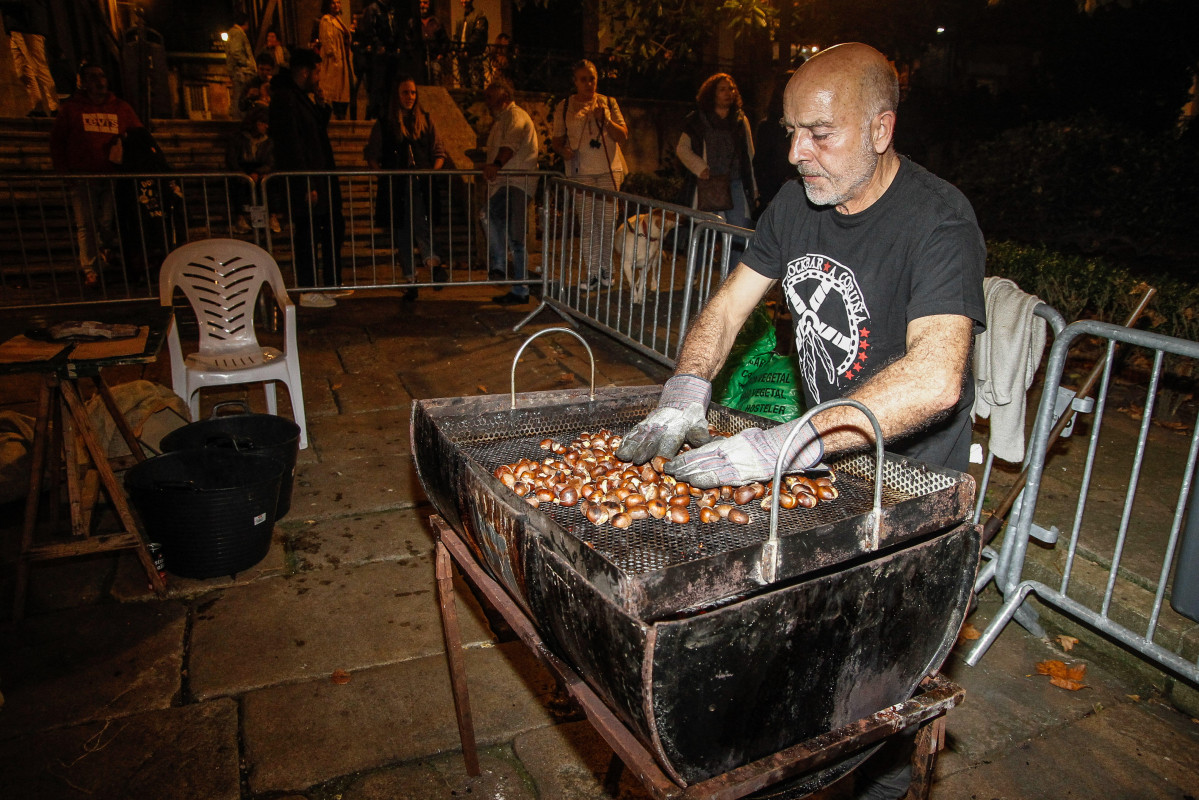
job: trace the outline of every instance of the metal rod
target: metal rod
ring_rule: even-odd
[[[516,409],[516,366],[525,349],[537,338],[543,335],[556,332],[568,333],[582,343],[588,354],[590,361],[590,377],[589,400],[594,401],[595,397],[595,360],[591,348],[585,339],[576,332],[568,328],[558,327],[550,327],[537,332],[528,337],[518,350],[513,360],[511,371],[511,409]]]

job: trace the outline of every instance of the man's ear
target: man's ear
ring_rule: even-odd
[[[876,115],[871,123],[871,135],[872,145],[876,153],[881,154],[889,148],[893,140],[896,118],[896,113],[892,111],[884,111]]]

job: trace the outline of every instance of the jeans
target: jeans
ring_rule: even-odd
[[[487,209],[489,269],[506,273],[507,255],[510,250],[513,264],[513,277],[518,280],[526,278],[527,258],[526,246],[528,197],[523,190],[511,187],[498,189],[489,199]],[[528,297],[529,289],[524,283],[510,286],[512,294],[522,297]]]
[[[395,213],[392,221],[398,257],[406,278],[411,279],[415,273],[413,258],[414,247],[419,249],[426,264],[438,265],[442,262],[434,250],[432,240],[432,221],[428,212],[428,204],[423,193],[418,186],[405,182],[405,193],[403,199],[405,208]],[[410,184],[412,191],[406,191]]]
[[[71,187],[70,198],[80,265],[85,270],[95,270],[100,249],[113,247],[116,243],[115,220],[115,206],[112,182],[108,180],[93,180],[79,182]]]

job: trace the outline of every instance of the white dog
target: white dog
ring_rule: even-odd
[[[657,291],[657,269],[660,261],[662,237],[675,228],[677,215],[668,216],[661,208],[649,212],[631,216],[617,229],[614,241],[616,255],[620,259],[625,282],[629,286],[633,303],[643,303],[647,287],[652,291]]]

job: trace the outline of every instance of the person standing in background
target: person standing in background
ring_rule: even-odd
[[[118,171],[123,159],[121,137],[131,129],[144,126],[130,105],[110,92],[106,74],[102,66],[84,61],[79,68],[79,89],[61,105],[49,139],[52,162],[56,171],[64,173],[109,173]],[[99,270],[106,258],[103,252],[116,246],[115,211],[112,182],[103,180],[74,183],[71,188],[71,203],[81,269],[86,287],[99,284]]]
[[[225,43],[226,59],[226,68],[231,80],[230,113],[233,118],[240,119],[241,113],[238,105],[247,84],[257,73],[257,65],[247,32],[249,25],[249,15],[243,11],[238,11],[234,17],[234,25],[228,30]]]
[[[365,8],[355,28],[355,39],[363,54],[367,92],[367,103],[364,118],[368,120],[378,118],[387,108],[394,79],[394,53],[398,39],[396,12],[393,6],[394,0],[373,0]]]
[[[458,75],[459,85],[464,88],[482,88],[484,79],[484,63],[486,47],[489,40],[489,21],[482,11],[475,8],[473,0],[461,0],[464,16],[456,32],[454,39],[458,47]]]
[[[351,34],[341,18],[342,0],[323,0],[322,15],[319,21],[319,34],[321,61],[321,71],[320,88],[323,99],[332,106],[333,116],[340,121],[346,119],[354,80],[351,52]]]
[[[298,286],[306,290],[300,297],[301,306],[327,308],[337,304],[329,293],[335,291],[340,281],[340,252],[345,232],[340,182],[334,172],[336,165],[328,131],[331,108],[310,98],[319,88],[321,58],[312,49],[298,47],[292,56],[290,69],[282,70],[271,82],[271,102],[269,108],[269,128],[274,144],[276,170],[315,173],[288,177],[288,200],[291,216],[291,242]],[[317,247],[321,254],[321,275],[318,283],[316,271]]]
[[[290,66],[290,52],[282,43],[274,30],[269,30],[266,35],[266,40],[264,48],[264,52],[271,56],[272,74],[277,74],[279,70]]]
[[[27,116],[34,117],[55,116],[58,108],[58,95],[56,86],[47,62],[45,52],[45,35],[50,28],[44,0],[6,0],[0,3],[0,10],[5,28],[9,34],[11,52],[16,73],[28,94],[33,107]]]
[[[438,16],[432,11],[431,0],[419,0],[419,18],[421,49],[420,55],[423,59],[424,67],[422,71],[430,85],[443,85],[450,73],[450,69],[447,63],[447,55],[450,49],[450,39]]]
[[[567,175],[570,179],[602,190],[619,191],[626,167],[621,147],[629,138],[629,129],[615,99],[597,92],[598,71],[592,61],[582,60],[575,63],[572,70],[575,93],[558,104],[554,112],[552,146],[565,162]],[[591,192],[577,194],[577,210],[580,220],[580,236],[587,271],[578,289],[587,292],[612,285],[610,273],[615,231],[615,201]]]
[[[732,76],[719,72],[705,80],[696,95],[697,109],[687,116],[676,150],[679,160],[692,174],[688,181],[690,207],[717,214],[729,224],[749,228],[757,192],[753,169],[754,147],[748,120],[742,112],[742,100]],[[705,201],[708,197],[703,188],[718,182],[726,201],[713,204]]]
[[[493,118],[487,142],[487,162],[483,167],[483,175],[488,184],[487,219],[487,234],[489,257],[489,275],[506,274],[507,254],[511,252],[514,279],[520,280],[526,277],[527,257],[526,245],[529,201],[534,195],[538,180],[536,176],[511,177],[505,173],[536,171],[538,165],[539,141],[535,125],[528,113],[514,102],[512,86],[503,79],[490,83],[484,93],[484,99]],[[524,284],[515,284],[507,294],[493,297],[493,302],[503,306],[525,304],[529,298],[529,287]]]
[[[757,208],[754,215],[755,219],[759,217],[787,181],[797,179],[797,174],[788,160],[789,138],[782,125],[784,93],[793,71],[792,69],[778,78],[767,109],[765,118],[759,122],[755,130],[754,139],[755,148],[753,166],[759,193]]]
[[[393,170],[441,170],[448,158],[431,116],[420,106],[416,81],[406,76],[400,76],[388,112],[376,121],[364,151],[365,160],[372,169]],[[433,229],[437,216],[437,187],[432,178],[425,176],[399,175],[380,179],[376,213],[393,232],[398,258],[406,279],[415,280],[414,252],[419,249],[425,265],[430,268],[434,283],[445,283],[450,275],[433,247]],[[410,287],[403,296],[406,301],[415,300],[418,294],[416,287]]]

